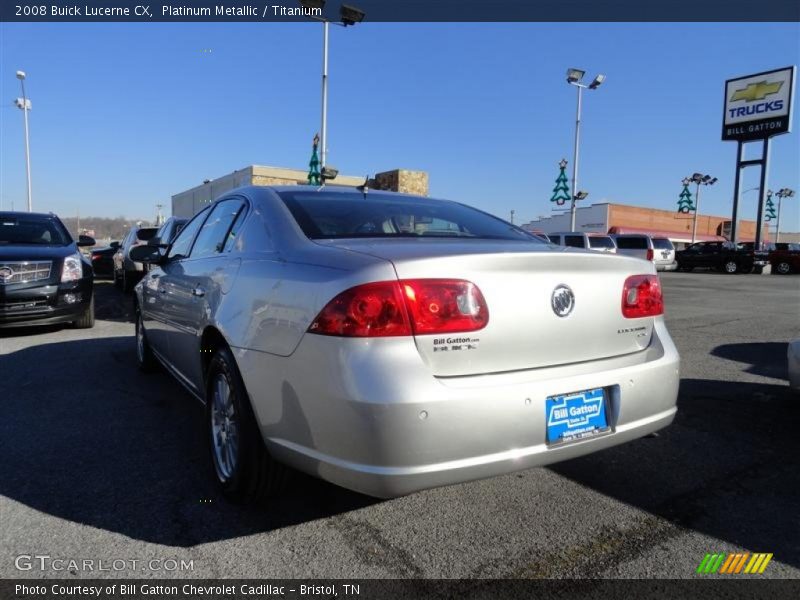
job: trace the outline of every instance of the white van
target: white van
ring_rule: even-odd
[[[612,237],[606,234],[599,233],[571,232],[547,233],[552,243],[564,246],[581,248],[610,253],[616,253],[617,248]]]

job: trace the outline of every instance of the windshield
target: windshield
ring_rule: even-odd
[[[48,246],[64,246],[70,244],[72,240],[67,232],[56,218],[45,215],[0,214],[0,245],[19,244],[24,244]]]
[[[653,238],[653,245],[655,249],[665,250],[670,250],[674,249],[674,247],[670,240],[665,238]]]
[[[453,202],[419,198],[399,195],[394,197],[381,194],[339,193],[327,193],[323,192],[283,192],[279,194],[305,234],[312,239],[429,237],[444,238],[509,240],[543,243],[517,227],[478,210]]]

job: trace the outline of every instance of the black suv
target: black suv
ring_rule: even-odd
[[[761,269],[768,264],[768,253],[763,251],[754,251],[752,244],[734,244],[730,242],[701,242],[690,245],[686,249],[676,252],[678,270],[690,271],[697,267],[713,268],[729,274],[740,273],[750,273],[756,268]]]
[[[0,212],[0,327],[62,323],[72,323],[79,328],[89,328],[94,326],[93,276],[91,263],[79,252],[78,247],[95,245],[93,237],[80,235],[77,244],[56,215],[21,212]]]

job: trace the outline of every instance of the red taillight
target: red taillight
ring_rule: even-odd
[[[646,259],[651,262],[654,258],[654,250],[652,249],[647,249],[646,255]]]
[[[627,278],[624,283],[622,297],[622,313],[625,318],[636,318],[654,316],[663,314],[664,308],[661,286],[657,275],[635,275]]]
[[[98,254],[94,254],[91,256],[91,260],[99,260],[101,257],[102,256]]]
[[[481,292],[475,284],[462,280],[436,279],[417,279],[400,281],[403,290],[414,333],[419,335],[475,331],[484,328],[488,321],[488,308]]]
[[[395,336],[412,335],[399,283],[387,281],[360,285],[341,293],[328,303],[309,327],[309,332],[326,335],[354,337]]]
[[[374,337],[420,335],[474,331],[483,328],[488,321],[488,309],[480,290],[471,282],[460,280],[432,279],[415,279],[364,284],[342,292],[327,304],[310,326],[308,331],[316,334],[350,337]]]

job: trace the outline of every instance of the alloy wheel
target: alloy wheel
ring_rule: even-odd
[[[225,481],[231,478],[236,469],[239,458],[239,424],[233,401],[231,389],[227,377],[222,373],[218,373],[212,382],[211,431],[215,469],[220,480]]]

